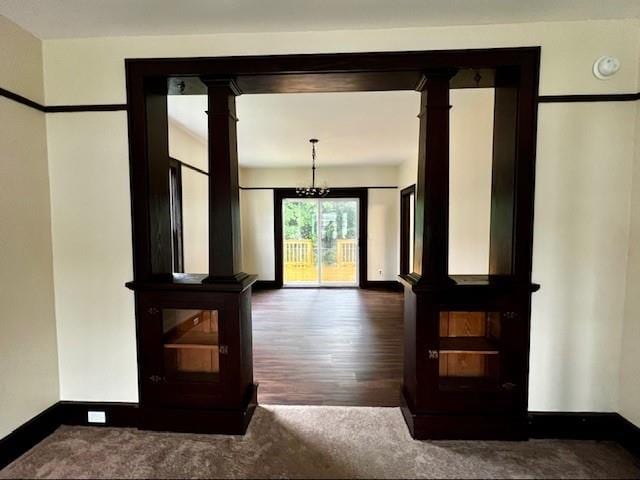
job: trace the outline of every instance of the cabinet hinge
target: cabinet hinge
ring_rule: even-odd
[[[439,351],[435,350],[428,350],[428,358],[431,359],[438,359],[439,357]]]
[[[504,317],[507,319],[514,319],[518,316],[516,312],[509,311],[511,312],[506,312],[504,313]]]
[[[228,346],[226,345],[220,345],[219,348],[219,354],[224,355],[228,354]]]
[[[153,383],[159,383],[163,381],[164,379],[164,378],[158,375],[153,375],[149,377],[149,380]]]
[[[159,313],[159,309],[158,309],[154,307],[151,307],[147,309],[147,313],[151,315],[154,315]]]

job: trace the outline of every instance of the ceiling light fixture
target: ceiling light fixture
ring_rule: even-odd
[[[305,187],[296,187],[296,194],[300,197],[323,197],[327,196],[330,190],[326,185],[320,187],[316,187],[315,183],[316,171],[316,151],[315,147],[318,142],[318,139],[313,138],[308,141],[312,144],[312,182],[311,186]]]

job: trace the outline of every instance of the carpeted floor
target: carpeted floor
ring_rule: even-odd
[[[422,442],[411,439],[398,408],[262,406],[257,410],[246,436],[242,437],[146,432],[130,429],[83,427],[62,427],[40,444],[0,472],[0,478],[31,477],[54,478],[183,478],[187,477],[264,478],[302,477],[311,478],[398,478],[640,478],[640,469],[630,454],[614,443],[584,441],[534,440],[526,442],[481,442],[454,441]]]

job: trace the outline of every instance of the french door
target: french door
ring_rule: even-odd
[[[319,199],[299,198],[287,198],[282,201],[283,283],[290,286],[353,286],[358,284],[359,260],[359,200],[355,198],[323,198]]]

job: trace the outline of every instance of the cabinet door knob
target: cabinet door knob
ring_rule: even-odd
[[[219,354],[223,355],[227,355],[228,353],[228,346],[226,345],[219,345]]]
[[[438,359],[439,357],[439,352],[436,350],[428,350],[428,358],[431,359]]]

